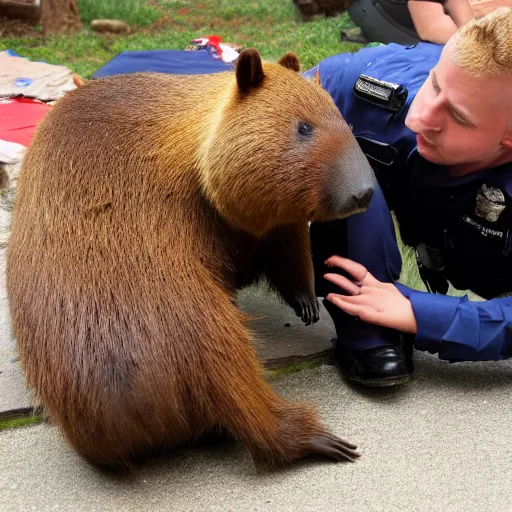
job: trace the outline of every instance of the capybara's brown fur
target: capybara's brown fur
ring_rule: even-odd
[[[247,49],[239,56],[235,71],[203,76],[179,76],[145,73],[89,81],[60,99],[40,124],[20,174],[7,261],[7,284],[14,332],[27,381],[53,421],[59,425],[68,441],[87,459],[97,464],[121,464],[153,447],[178,445],[216,428],[226,429],[244,443],[256,461],[280,465],[312,453],[338,459],[355,458],[354,446],[328,433],[308,406],[282,401],[264,380],[251,343],[251,333],[234,301],[236,290],[264,276],[306,323],[317,321],[318,306],[313,287],[307,220],[329,220],[366,209],[373,184],[373,173],[329,95],[313,81],[300,76],[297,58],[289,53],[278,63],[263,63],[257,50]]]

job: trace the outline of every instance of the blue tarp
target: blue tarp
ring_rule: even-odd
[[[188,51],[182,50],[151,50],[147,51],[128,51],[120,53],[95,72],[91,78],[97,78],[114,75],[138,72],[156,72],[176,74],[209,74],[233,69],[234,63],[227,64],[220,60],[214,59],[211,53],[205,50]]]

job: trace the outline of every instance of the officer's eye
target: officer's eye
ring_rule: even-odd
[[[436,79],[435,74],[432,73],[432,77],[431,80],[433,88],[436,93],[438,93],[440,92],[440,88],[438,84]]]
[[[475,127],[474,123],[469,120],[455,109],[451,108],[450,111],[452,117],[455,121],[458,124],[465,127]]]
[[[304,122],[300,122],[298,128],[298,133],[303,136],[311,136],[313,132],[313,127],[309,124]]]

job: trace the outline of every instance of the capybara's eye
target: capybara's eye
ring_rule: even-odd
[[[298,127],[298,133],[304,136],[310,136],[313,132],[313,127],[307,123],[303,122],[301,122]]]

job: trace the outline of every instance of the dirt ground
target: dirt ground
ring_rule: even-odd
[[[30,20],[26,20],[14,19],[0,16],[0,38],[28,38],[40,35],[36,21]]]

